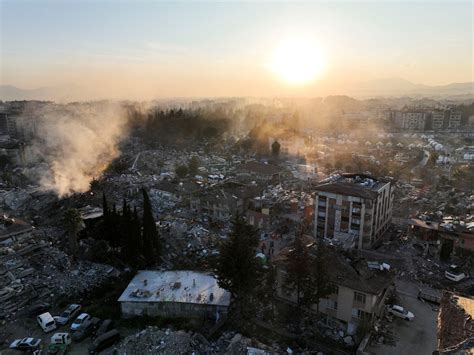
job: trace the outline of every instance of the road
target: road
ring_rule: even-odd
[[[373,345],[366,348],[369,353],[384,355],[431,355],[436,348],[437,342],[436,332],[437,328],[437,317],[438,313],[437,308],[430,304],[421,301],[417,299],[418,287],[415,283],[405,281],[397,280],[396,285],[400,303],[404,307],[415,314],[415,320],[410,322],[396,317],[392,324],[392,330],[396,342],[396,346],[382,345]]]
[[[423,157],[420,162],[416,166],[412,168],[411,172],[414,173],[416,169],[425,167],[430,158],[431,155],[429,151],[425,150],[424,149],[424,153]]]

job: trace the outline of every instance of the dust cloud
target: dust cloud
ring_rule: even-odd
[[[42,190],[55,192],[60,198],[76,192],[83,192],[87,191],[93,178],[99,176],[107,168],[108,164],[120,154],[118,147],[120,140],[126,133],[127,116],[125,111],[120,105],[111,103],[86,103],[82,104],[56,105],[46,106],[34,120],[30,120],[30,130],[34,131],[35,137],[25,149],[27,153],[29,162],[36,163],[36,174]]]

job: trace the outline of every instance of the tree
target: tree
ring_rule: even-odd
[[[291,246],[286,265],[287,277],[285,281],[286,285],[294,289],[296,296],[296,312],[295,317],[299,327],[303,308],[311,309],[315,304],[318,314],[320,300],[331,294],[334,290],[334,286],[330,283],[329,275],[326,268],[327,263],[326,256],[326,251],[323,243],[319,242],[316,247],[313,244],[308,246],[303,243],[302,234],[296,236],[294,241]]]
[[[290,247],[286,264],[286,268],[287,276],[285,280],[286,286],[293,288],[295,292],[296,300],[296,314],[298,321],[301,314],[301,308],[309,300],[311,295],[309,293],[311,285],[308,285],[312,282],[311,277],[313,274],[311,268],[311,257],[308,251],[308,247],[304,243],[302,239],[302,235],[298,234],[295,238]]]
[[[135,256],[135,262],[140,265],[140,260],[142,255],[143,247],[142,229],[137,209],[135,206],[133,213],[131,239],[133,244],[133,248],[134,248],[133,252]]]
[[[259,282],[259,277],[261,265],[256,255],[256,251],[258,244],[257,230],[245,222],[241,215],[237,215],[233,218],[232,225],[232,230],[228,239],[221,244],[216,266],[216,274],[219,286],[229,291],[236,299],[236,303],[240,314],[248,309],[244,307],[250,298]]]
[[[175,171],[176,175],[180,178],[183,178],[187,176],[188,174],[188,167],[185,165],[178,165],[175,167]]]
[[[143,246],[142,253],[145,259],[146,265],[155,264],[159,259],[161,252],[161,244],[155,222],[153,217],[151,205],[148,195],[145,189],[142,189],[143,197],[143,234],[142,232]]]
[[[66,226],[68,231],[69,241],[69,248],[70,252],[74,257],[77,253],[77,234],[82,220],[79,213],[77,209],[71,208],[66,211],[64,218]]]
[[[218,131],[215,127],[209,126],[202,131],[202,136],[207,139],[211,139],[217,137],[218,135]]]
[[[314,288],[314,290],[311,289],[309,293],[311,299],[308,300],[309,303],[316,304],[318,314],[319,312],[319,306],[320,300],[331,294],[334,290],[334,285],[330,282],[329,275],[327,268],[327,263],[326,248],[323,241],[319,241],[316,247],[316,251],[315,256],[312,263],[312,277],[311,277],[313,281],[310,286]]]
[[[187,167],[189,174],[193,176],[197,174],[200,163],[200,161],[198,157],[196,156],[192,156],[188,163],[188,167]]]
[[[275,140],[272,145],[271,147],[272,149],[272,156],[276,159],[278,159],[280,151],[281,146],[279,142]]]
[[[269,263],[264,275],[263,280],[262,294],[262,298],[270,304],[271,308],[271,318],[273,319],[275,315],[275,311],[274,296],[277,291],[277,273],[275,265]]]

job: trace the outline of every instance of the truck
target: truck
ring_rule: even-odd
[[[425,290],[419,289],[418,295],[418,299],[424,301],[430,302],[439,305],[441,301],[441,295],[437,292],[433,290]]]

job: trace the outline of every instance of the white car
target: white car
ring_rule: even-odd
[[[70,329],[72,330],[70,331],[75,331],[81,327],[83,323],[91,318],[91,316],[90,315],[86,313],[82,313],[77,317],[71,325]]]
[[[38,315],[37,318],[37,322],[46,334],[47,333],[51,331],[56,329],[57,327],[55,320],[51,315],[49,312],[48,312]]]
[[[81,307],[80,305],[76,304],[70,304],[66,309],[57,319],[57,323],[61,325],[65,325],[66,324],[79,314]]]
[[[41,339],[39,339],[28,337],[30,338],[17,339],[10,344],[9,348],[25,352],[32,351],[39,349],[41,343]]]
[[[388,312],[397,317],[402,318],[409,321],[413,321],[415,317],[413,313],[405,309],[401,306],[398,305],[388,306]]]
[[[450,280],[453,281],[457,282],[460,281],[466,277],[465,273],[462,272],[457,265],[450,265],[450,268],[446,271],[445,272],[445,277]]]

